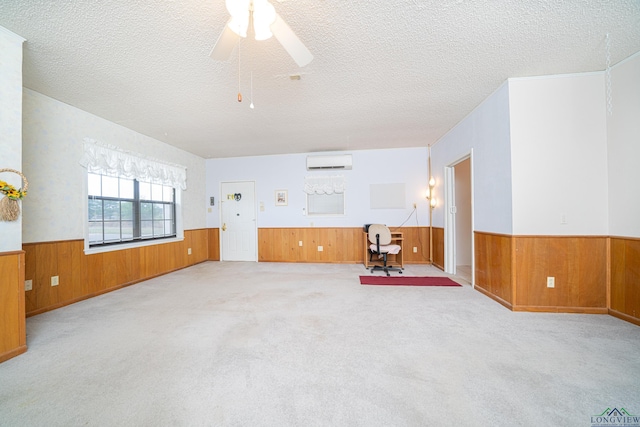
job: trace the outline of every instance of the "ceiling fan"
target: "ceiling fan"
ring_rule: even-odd
[[[246,38],[250,23],[253,23],[253,28],[256,40],[265,40],[274,35],[298,66],[304,67],[314,59],[312,54],[275,10],[272,4],[265,0],[225,0],[226,7],[231,17],[225,26],[210,54],[211,58],[218,60],[225,60],[229,58],[240,38]]]

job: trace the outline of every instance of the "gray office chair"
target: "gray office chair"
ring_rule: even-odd
[[[389,271],[397,271],[402,275],[402,268],[388,266],[387,261],[388,254],[397,254],[402,248],[398,245],[392,245],[391,243],[392,239],[391,232],[388,227],[382,224],[370,224],[368,230],[368,239],[370,243],[369,249],[371,262],[373,255],[378,255],[378,257],[383,259],[383,265],[373,265],[370,270],[372,273],[377,270],[383,270],[390,277]]]

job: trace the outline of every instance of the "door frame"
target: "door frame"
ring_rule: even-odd
[[[472,147],[469,152],[444,167],[444,254],[444,269],[446,273],[456,275],[456,269],[455,206],[455,180],[454,169],[457,164],[469,159],[470,163],[471,220],[471,286],[475,287],[475,226],[474,211],[475,207],[474,194],[474,172],[473,149]]]
[[[222,188],[224,184],[249,183],[253,183],[254,203],[253,209],[254,211],[254,230],[255,248],[254,261],[258,263],[258,258],[259,250],[258,246],[259,242],[258,235],[258,213],[257,206],[258,204],[257,199],[256,180],[235,180],[233,181],[221,181],[219,185],[219,198],[220,202],[219,217],[219,232],[220,240],[219,238],[220,261],[224,261],[223,233],[222,224],[224,224],[223,217],[223,203],[222,205],[223,195]]]

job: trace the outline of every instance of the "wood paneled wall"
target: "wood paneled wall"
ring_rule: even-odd
[[[339,228],[262,228],[258,229],[259,252],[258,261],[279,262],[341,263],[362,263],[364,255],[364,241],[365,235],[362,227],[343,227]],[[403,252],[404,262],[410,264],[429,263],[429,227],[403,227],[393,230],[403,232]],[[318,251],[318,246],[323,246],[323,252]],[[413,247],[417,248],[417,253],[413,252]],[[298,244],[302,240],[302,247]]]
[[[607,238],[596,236],[567,237],[563,236],[515,236],[515,283],[516,297],[514,309],[533,311],[549,311],[607,313]],[[547,288],[547,277],[555,277],[555,288]]]
[[[444,228],[437,227],[433,227],[432,235],[433,237],[433,264],[443,270],[444,270]]]
[[[474,232],[475,258],[475,280],[476,288],[515,311],[579,312],[584,313],[607,313],[607,237],[596,236],[513,236]],[[555,277],[555,288],[547,288],[547,277]]]
[[[509,308],[513,308],[512,257],[512,236],[488,233],[474,232],[475,276],[475,285],[477,289]]]
[[[209,228],[208,231],[208,260],[213,261],[220,261],[220,250],[219,229],[217,228]]]
[[[84,241],[80,240],[23,244],[26,257],[25,278],[33,280],[33,290],[25,292],[26,308],[27,316],[44,312],[148,279],[163,274],[205,261],[209,258],[209,230],[205,229],[185,230],[183,241],[165,243],[88,255],[84,255]],[[54,287],[50,285],[52,276],[59,276],[59,285]],[[191,247],[191,255],[187,254]]]
[[[26,341],[24,286],[24,273],[25,257],[23,251],[0,253],[0,362],[4,361],[23,353],[27,350]]]
[[[636,239],[616,237],[610,237],[610,300],[609,313],[624,320],[628,321],[640,326],[640,239]]]

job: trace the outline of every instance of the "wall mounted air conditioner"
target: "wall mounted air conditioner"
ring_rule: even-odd
[[[306,160],[307,170],[328,170],[333,169],[352,170],[352,154],[346,154],[344,155],[328,155],[308,156]]]

